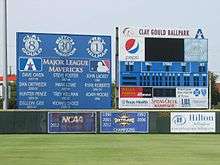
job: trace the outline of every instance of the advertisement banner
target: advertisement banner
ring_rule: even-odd
[[[183,108],[189,108],[193,107],[196,108],[200,108],[205,109],[203,108],[208,108],[208,99],[206,98],[181,98],[176,101],[178,101],[177,103],[178,107]]]
[[[152,104],[153,108],[176,108],[177,106],[177,99],[175,98],[153,98],[152,100]]]
[[[120,57],[120,61],[144,61],[145,57],[144,52],[144,38],[139,37],[134,38],[130,37],[131,38],[126,38],[119,43],[121,43],[120,48],[120,53],[122,55],[118,57]]]
[[[200,88],[202,87],[186,88],[187,87],[183,88],[183,87],[181,88],[177,87],[176,92],[176,97],[179,98],[203,98],[203,99],[206,98],[207,100],[208,96],[208,88]]]
[[[94,112],[48,112],[48,133],[95,133],[96,131],[96,113]]]
[[[215,112],[171,112],[171,119],[170,117],[171,129],[170,127],[171,132],[176,133],[205,133],[212,132],[214,133],[216,129],[216,121]]]
[[[17,33],[17,107],[21,109],[84,109],[93,108],[108,109],[112,107],[111,102],[111,36],[85,35],[55,34],[31,33]]]
[[[148,133],[149,131],[149,116],[148,112],[100,112],[100,132],[103,133]]]
[[[137,108],[135,107],[141,108],[152,107],[152,99],[150,98],[121,98],[119,101],[119,107],[128,108]]]

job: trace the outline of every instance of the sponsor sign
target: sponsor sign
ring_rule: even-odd
[[[177,88],[176,93],[178,100],[178,107],[187,108],[193,107],[196,108],[208,108],[208,88]]]
[[[144,39],[142,38],[134,38],[130,37],[132,38],[126,38],[122,41],[121,42],[120,55],[121,53],[120,60],[121,61],[144,61],[145,57],[144,52]]]
[[[176,108],[177,106],[177,101],[174,97],[173,99],[171,98],[153,98],[152,101],[152,107],[155,108]]]
[[[152,98],[152,88],[148,88],[136,87],[122,87],[120,90],[120,94],[121,98]]]
[[[100,112],[100,132],[103,133],[148,133],[149,131],[149,114],[146,112]]]
[[[48,133],[95,133],[96,131],[96,113],[94,112],[83,112],[85,113],[79,112],[48,112]]]
[[[177,88],[176,91],[176,96],[179,98],[201,98],[205,99],[203,98],[208,98],[208,88]]]
[[[119,106],[125,108],[137,108],[135,107],[141,108],[152,107],[152,99],[150,98],[121,98],[119,101]]]
[[[216,123],[215,112],[171,112],[171,117],[170,121],[171,125],[171,132],[176,133],[196,133],[215,132]]]
[[[85,109],[99,108],[103,109],[111,108],[111,36],[85,35],[56,34],[30,33],[17,33],[17,107],[20,109]]]

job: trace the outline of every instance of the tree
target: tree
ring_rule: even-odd
[[[220,95],[216,87],[216,81],[218,77],[217,75],[212,72],[209,72],[209,77],[211,81],[211,103],[212,107],[218,104],[220,96]]]
[[[8,100],[8,109],[15,109],[16,107],[16,82],[10,82],[9,81],[8,86],[10,86],[10,98]],[[3,106],[3,99],[0,99],[0,107],[2,110]]]

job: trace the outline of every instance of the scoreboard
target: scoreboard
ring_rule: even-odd
[[[174,29],[161,29],[157,30],[149,28],[129,28],[127,27],[119,29],[119,108],[174,108],[208,108],[208,40],[205,38],[201,29],[196,30]]]
[[[44,33],[33,33],[19,32],[17,35],[17,79],[17,108],[22,109],[94,109],[92,108],[108,109],[112,107],[111,100],[111,36],[95,35],[58,34]]]

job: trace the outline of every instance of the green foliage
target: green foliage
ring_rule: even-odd
[[[212,107],[216,105],[217,105],[220,100],[220,95],[216,87],[216,81],[218,77],[217,75],[212,72],[209,72],[209,77],[211,80],[211,103]]]
[[[16,107],[16,82],[9,82],[8,85],[8,87],[9,85],[11,90],[10,91],[11,96],[8,100],[8,109],[15,109]],[[0,102],[0,107],[3,108],[3,99],[1,99]]]
[[[117,103],[116,102],[116,84],[114,83],[112,83],[112,108],[115,108]]]

